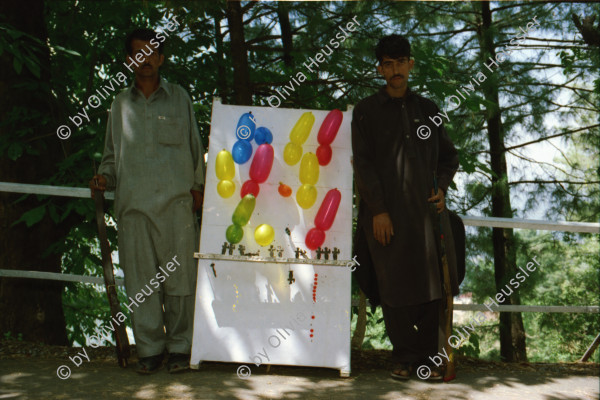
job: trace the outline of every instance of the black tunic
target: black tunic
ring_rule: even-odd
[[[432,194],[434,170],[437,174],[438,184],[445,193],[458,167],[458,154],[443,126],[437,127],[428,117],[437,115],[439,109],[433,102],[408,90],[403,98],[391,98],[383,86],[379,92],[360,101],[354,109],[352,127],[353,163],[357,188],[361,198],[357,230],[363,228],[376,272],[382,302],[393,307],[422,304],[442,297],[442,283],[434,225],[438,223],[435,205],[426,201]],[[384,212],[389,213],[394,227],[394,235],[389,246],[382,246],[373,236],[373,216]],[[450,260],[455,263],[452,240],[446,213],[444,211],[442,227],[445,233],[447,254]],[[431,132],[427,140],[417,137],[417,128],[422,125],[428,126]],[[459,293],[455,271],[452,267],[453,293]]]

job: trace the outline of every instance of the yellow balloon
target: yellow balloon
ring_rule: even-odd
[[[296,198],[298,205],[304,209],[310,208],[315,203],[317,196],[317,192],[316,188],[312,185],[308,184],[303,184],[297,191]]]
[[[315,121],[315,118],[312,112],[305,112],[298,120],[290,133],[290,141],[295,143],[301,145],[306,141],[309,135],[313,125]]]
[[[218,183],[217,187],[217,191],[220,196],[224,198],[228,198],[232,196],[234,194],[235,190],[235,183],[230,180],[223,180]]]
[[[292,166],[298,163],[302,156],[302,148],[300,145],[290,142],[284,148],[283,156],[284,160],[288,165]]]
[[[275,234],[274,229],[270,225],[266,224],[260,224],[255,230],[254,235],[256,243],[262,246],[268,246],[274,240]]]
[[[319,178],[319,165],[317,157],[314,153],[309,152],[304,154],[300,166],[299,174],[299,178],[302,184],[315,185]]]
[[[216,158],[215,169],[216,175],[219,180],[232,180],[235,175],[235,167],[234,162],[232,156],[230,152],[224,149],[218,153]]]

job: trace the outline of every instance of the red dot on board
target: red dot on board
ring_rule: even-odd
[[[313,334],[310,334],[310,337],[313,337]]]
[[[315,316],[314,315],[310,318],[315,319]]]
[[[315,273],[315,277],[319,276],[317,275],[319,274]]]
[[[310,329],[311,334],[313,332],[315,331],[312,329]]]

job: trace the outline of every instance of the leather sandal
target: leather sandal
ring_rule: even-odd
[[[443,380],[443,377],[444,373],[442,369],[442,368],[435,366],[430,366],[430,370],[431,372],[429,378],[426,380],[435,381],[439,381]]]
[[[168,358],[167,365],[167,369],[169,373],[176,373],[184,371],[189,369],[190,361],[190,354],[174,353],[170,353]]]
[[[398,380],[407,380],[410,378],[411,372],[411,365],[408,363],[399,363],[395,364],[390,374],[391,377]]]
[[[147,375],[152,374],[159,370],[162,366],[162,363],[164,356],[163,352],[161,354],[153,356],[140,358],[136,366],[136,373]]]

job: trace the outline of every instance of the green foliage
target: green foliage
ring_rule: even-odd
[[[480,346],[480,334],[476,332],[469,332],[470,334],[467,341],[466,341],[455,351],[459,354],[466,356],[475,358],[479,358],[481,353]],[[458,326],[454,325],[454,329],[456,330],[460,329],[462,331],[463,326]],[[477,329],[479,332],[479,327]]]
[[[43,53],[44,44],[38,39],[34,37],[16,29],[12,26],[4,22],[0,22],[0,56],[5,51],[13,56],[13,67],[18,74],[21,74],[24,65],[35,77],[40,78],[41,70],[39,58]]]
[[[70,342],[85,345],[87,337],[94,334],[96,328],[102,326],[111,319],[110,309],[104,285],[98,285],[75,283],[66,283],[63,295],[63,308]],[[73,274],[103,277],[102,261],[100,257],[100,248],[97,236],[97,230],[95,216],[90,216],[85,223],[73,229],[69,234],[64,242],[56,243],[55,247],[49,250],[63,254],[62,264],[65,272]],[[115,245],[117,230],[108,223],[107,232],[112,251],[117,250]],[[117,287],[117,293],[121,304],[128,300],[123,287]],[[122,271],[116,263],[115,268],[115,277],[123,276]],[[81,212],[92,200],[83,201],[79,206]],[[128,310],[122,306],[123,311],[127,316]],[[125,324],[130,325],[129,318]]]
[[[16,337],[14,337],[12,332],[10,331],[8,331],[3,334],[5,340],[16,340],[21,341],[23,340],[22,336],[23,337],[22,333],[18,333]]]
[[[383,320],[383,316],[381,307],[377,307],[374,313],[372,312],[370,307],[367,307],[367,322],[362,349],[366,350],[373,349],[380,349],[391,350],[392,348],[391,343],[387,334]],[[351,331],[354,332],[358,318],[353,317],[358,314],[358,307],[352,307],[352,314]]]

